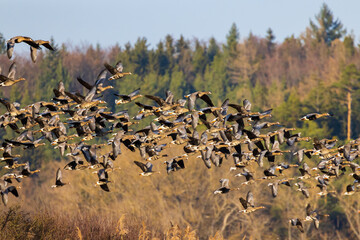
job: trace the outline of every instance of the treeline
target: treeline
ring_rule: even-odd
[[[114,64],[121,59],[125,70],[134,74],[115,83],[115,88],[107,93],[105,97],[113,110],[116,110],[113,93],[127,94],[138,88],[145,94],[164,96],[166,91],[170,89],[179,98],[196,90],[212,91],[212,100],[218,105],[228,97],[232,102],[241,103],[245,97],[261,109],[274,108],[274,116],[283,124],[289,127],[298,127],[311,136],[312,127],[295,121],[304,114],[311,112],[329,112],[335,115],[328,122],[319,121],[317,126],[326,136],[336,136],[340,139],[357,138],[360,132],[359,116],[360,112],[354,110],[359,109],[359,98],[360,58],[359,47],[354,44],[354,36],[347,34],[340,21],[336,19],[325,3],[314,21],[310,21],[309,26],[299,37],[291,36],[281,42],[276,42],[274,33],[269,29],[265,38],[249,34],[248,36],[240,38],[239,30],[234,23],[226,37],[226,43],[222,44],[213,38],[206,42],[185,39],[181,36],[178,40],[168,35],[151,50],[145,37],[139,38],[134,45],[116,46],[105,49],[100,46],[72,47],[57,44],[53,38],[52,43],[56,48],[56,52],[42,51],[36,64],[31,63],[29,55],[16,56],[15,61],[19,62],[17,76],[23,76],[28,80],[2,92],[10,100],[28,104],[40,100],[49,101],[53,95],[52,89],[62,80],[70,91],[83,91],[81,85],[75,80],[79,75],[86,81],[94,82],[104,63]],[[4,73],[11,62],[2,53],[0,63]],[[351,116],[351,133],[347,131],[349,106],[353,109]],[[4,38],[0,36],[1,53],[5,51]],[[137,109],[130,109],[130,113],[134,113]]]
[[[40,100],[49,101],[54,95],[52,90],[62,80],[67,90],[86,92],[76,80],[78,76],[89,82],[95,81],[105,62],[114,64],[119,60],[123,61],[124,71],[134,73],[112,83],[114,89],[107,91],[105,97],[113,112],[124,108],[115,106],[113,93],[129,93],[138,88],[145,94],[164,96],[166,90],[170,90],[179,98],[196,90],[211,91],[213,103],[219,105],[228,97],[231,103],[240,103],[246,98],[253,102],[254,111],[274,108],[272,121],[278,121],[286,127],[295,127],[303,136],[337,138],[346,141],[350,132],[350,139],[359,137],[360,49],[354,42],[354,36],[347,34],[340,21],[336,20],[327,6],[323,5],[319,13],[300,37],[292,36],[279,43],[270,28],[265,37],[253,36],[240,37],[240,31],[234,23],[227,34],[225,43],[218,43],[215,38],[205,42],[181,38],[175,39],[169,35],[152,50],[145,38],[139,38],[134,45],[116,46],[106,49],[99,46],[74,47],[56,44],[56,39],[52,39],[52,44],[57,50],[53,52],[45,51],[40,52],[36,64],[32,63],[28,52],[24,55],[17,55],[13,60],[17,62],[17,76],[28,79],[11,87],[3,87],[2,96],[18,102],[23,106]],[[224,172],[233,164],[231,159],[224,161],[222,168],[208,171],[201,161],[191,161],[183,173],[166,177],[159,175],[145,181],[138,178],[138,169],[133,167],[133,160],[140,160],[139,152],[124,151],[121,167],[128,170],[113,175],[114,186],[111,194],[104,194],[90,184],[95,181],[96,176],[89,176],[82,171],[64,176],[72,185],[54,192],[49,183],[54,180],[54,171],[63,164],[52,160],[60,160],[60,153],[49,146],[29,151],[21,157],[25,160],[30,159],[33,170],[43,163],[40,176],[23,182],[22,205],[32,209],[47,207],[56,213],[64,213],[64,217],[56,218],[51,215],[31,215],[27,217],[19,210],[10,215],[8,211],[0,214],[0,221],[4,224],[1,233],[5,238],[17,232],[19,238],[48,237],[61,231],[72,239],[82,233],[85,239],[100,236],[127,239],[121,233],[121,218],[115,230],[116,222],[124,212],[135,220],[124,225],[128,230],[128,240],[138,236],[141,229],[145,232],[147,224],[156,236],[164,236],[166,230],[180,224],[182,229],[191,226],[202,240],[220,233],[226,238],[241,239],[246,235],[254,239],[289,238],[293,235],[299,238],[324,239],[333,238],[354,239],[359,237],[358,199],[355,195],[347,199],[331,197],[317,199],[314,192],[309,201],[325,213],[330,213],[330,217],[321,220],[321,227],[319,231],[314,230],[311,224],[306,225],[306,235],[301,236],[299,231],[288,226],[288,219],[304,215],[303,196],[283,187],[277,199],[272,199],[269,189],[253,188],[258,204],[267,204],[266,210],[256,213],[258,217],[238,215],[239,196],[245,196],[248,189],[243,188],[242,192],[224,197],[214,197],[213,190],[217,188],[219,179],[225,177]],[[309,123],[297,121],[303,115],[311,112],[331,112],[333,117]],[[0,34],[0,65],[4,75],[11,63],[6,55],[5,39]],[[140,109],[133,104],[128,104],[130,117]],[[341,180],[335,184],[338,191],[344,189],[346,181]],[[79,217],[65,223],[66,215]],[[153,104],[149,99],[141,98],[141,102]],[[174,154],[182,152],[181,148],[170,151]],[[317,164],[312,160],[309,165],[314,168]],[[92,216],[96,216],[98,220],[95,225]],[[2,113],[6,112],[5,107],[0,107]],[[141,226],[138,219],[145,219]],[[351,109],[351,121],[347,121]],[[294,168],[292,175],[299,170]],[[347,127],[350,122],[351,132]]]

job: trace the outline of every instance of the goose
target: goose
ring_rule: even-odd
[[[67,184],[71,184],[69,183],[64,183],[62,180],[62,173],[60,169],[59,167],[56,173],[56,178],[55,185],[52,185],[51,188],[54,188],[61,187]]]
[[[111,191],[110,190],[108,187],[107,183],[112,182],[108,180],[108,175],[107,171],[103,168],[101,169],[99,169],[97,173],[99,179],[96,184],[95,186],[100,186],[101,189],[107,192]]]
[[[263,206],[255,207],[254,203],[254,199],[253,195],[251,191],[248,191],[246,198],[247,199],[241,198],[243,197],[239,198],[240,202],[244,209],[239,211],[241,213],[250,213],[255,211],[259,209],[264,209],[265,207]]]
[[[310,174],[311,169],[310,168],[307,164],[308,163],[304,163],[302,168],[299,168],[300,174],[301,172],[301,177],[298,177],[298,179],[306,179],[311,177],[311,172]]]
[[[235,189],[231,189],[229,186],[229,179],[220,179],[220,181],[219,181],[221,185],[221,187],[217,189],[212,193],[217,194],[224,194],[229,192],[233,190],[238,190],[237,188]]]
[[[19,109],[15,106],[18,105],[19,107],[19,104],[13,103],[8,102],[6,99],[2,98],[0,98],[0,103],[1,103],[6,107],[8,112],[11,117],[17,117],[22,114],[26,113],[28,112],[24,109],[23,109],[17,110]]]
[[[111,172],[116,170],[120,170],[121,168],[119,167],[115,168],[113,161],[110,159],[109,158],[110,153],[105,153],[107,154],[102,155],[103,160],[100,164],[105,170],[107,172]]]
[[[254,180],[254,178],[253,173],[248,170],[249,169],[244,168],[242,173],[239,173],[234,176],[237,177],[244,176],[246,178],[246,182],[248,182],[252,180]]]
[[[333,116],[333,114],[327,113],[311,113],[307,114],[299,119],[302,121],[305,121],[314,120],[318,119],[322,117],[326,117]]]
[[[24,176],[17,174],[19,173],[13,172],[9,173],[7,173],[2,176],[1,175],[0,181],[2,180],[8,183],[12,183],[13,178],[14,179],[18,182],[21,182],[21,180],[23,177]]]
[[[306,207],[306,217],[304,221],[313,221],[315,229],[319,229],[320,221],[320,217],[329,217],[329,215],[327,214],[319,214],[317,210],[315,209],[314,211],[311,207],[311,205],[309,202]]]
[[[40,170],[38,169],[31,171],[30,168],[29,161],[26,162],[24,167],[20,173],[23,176],[28,177],[36,173],[40,172]]]
[[[103,84],[106,79],[107,73],[106,69],[103,69],[98,75],[94,84],[92,84],[92,85],[85,81],[80,77],[77,77],[78,82],[90,91],[94,88],[96,89],[96,94],[99,94],[103,92],[108,89],[112,89],[114,87],[110,85],[109,86],[103,87]]]
[[[14,157],[10,156],[12,157],[5,157],[1,158],[1,162],[5,162],[7,164],[2,168],[7,169],[13,169],[17,168],[21,166],[25,166],[27,164],[22,163],[18,163],[18,159],[19,159],[18,157]]]
[[[179,106],[176,102],[174,105],[174,103],[170,101],[170,102],[165,99],[162,98],[157,96],[149,95],[145,95],[143,96],[154,101],[160,106],[156,108],[155,112],[158,113],[167,111],[172,110]]]
[[[65,94],[79,104],[75,107],[78,109],[89,109],[94,107],[98,105],[98,104],[107,103],[104,101],[99,99],[97,100],[93,100],[93,96],[94,97],[96,92],[96,88],[93,88],[86,96],[85,98],[82,98],[72,93],[65,91]]]
[[[115,103],[116,105],[128,103],[142,96],[140,93],[140,88],[139,88],[135,90],[134,91],[127,95],[121,94],[113,94],[116,96],[120,98],[120,99],[115,100]]]
[[[0,192],[2,199],[4,205],[7,206],[8,200],[8,194],[9,192],[13,194],[15,197],[19,197],[19,195],[16,187],[15,186],[11,186],[7,187],[7,183],[6,181],[2,182],[0,180]]]
[[[302,220],[298,218],[293,218],[295,219],[290,219],[289,222],[292,226],[296,226],[299,230],[300,232],[304,233],[304,230]]]
[[[99,166],[99,162],[97,158],[96,152],[97,146],[93,144],[94,145],[85,145],[81,146],[81,152],[82,152],[85,159],[90,165],[89,164],[88,168],[95,168]]]
[[[346,190],[343,194],[343,195],[348,196],[353,195],[357,190],[354,184],[349,184],[348,186],[347,184]]]
[[[0,86],[11,86],[21,81],[25,81],[25,78],[15,78],[16,70],[16,63],[14,62],[10,65],[9,71],[7,76],[0,74]]]
[[[34,40],[35,44],[37,44],[37,47],[35,47],[31,45],[30,46],[31,58],[34,63],[36,62],[37,56],[37,50],[42,48],[39,47],[42,46],[43,46],[49,50],[54,51],[55,49],[50,45],[50,41],[40,40]]]
[[[104,63],[105,68],[113,75],[109,78],[109,82],[110,81],[122,78],[127,75],[131,75],[133,73],[129,72],[123,72],[123,65],[121,61],[118,61],[115,66],[115,67],[112,66],[107,63]]]
[[[360,174],[352,173],[348,174],[354,178],[354,183],[359,183],[360,181]]]
[[[272,183],[269,183],[268,186],[271,187],[272,195],[274,198],[277,197],[278,193],[278,188],[279,184],[283,184],[288,186],[292,186],[290,184],[290,180],[293,180],[293,178],[289,178],[287,179],[277,180]]]
[[[293,155],[297,155],[298,157],[299,163],[301,163],[304,159],[304,155],[309,159],[311,159],[311,157],[314,151],[313,149],[307,149],[303,148],[293,153]]]
[[[121,154],[121,150],[120,145],[123,135],[124,137],[125,132],[122,130],[117,133],[112,142],[112,154],[111,152],[110,157],[112,160],[116,160],[117,156]]]
[[[161,173],[159,172],[155,172],[151,169],[153,168],[153,164],[149,162],[148,162],[145,164],[141,162],[135,161],[133,162],[144,172],[139,173],[139,175],[144,176],[149,176],[155,173]]]
[[[166,170],[168,174],[173,171],[177,171],[181,169],[184,169],[185,167],[184,161],[182,159],[178,160],[176,160],[177,159],[174,159],[174,158],[164,162],[165,165],[166,163]]]
[[[210,92],[206,92],[199,91],[192,93],[185,96],[188,100],[188,108],[190,112],[194,111],[195,106],[195,102],[197,98],[199,98],[206,102],[209,107],[214,107],[214,105],[211,100],[209,96],[212,93]]]
[[[80,160],[80,157],[76,155],[71,155],[71,156],[74,160],[68,163],[64,168],[66,170],[76,170],[85,169],[86,167],[84,165],[84,161]]]
[[[295,186],[299,186],[298,187],[297,191],[301,191],[303,195],[307,198],[311,197],[310,196],[308,188],[306,188],[303,182],[299,182],[294,184]]]
[[[7,55],[10,60],[12,57],[14,47],[16,43],[19,43],[24,42],[31,46],[32,47],[39,49],[40,47],[34,40],[29,37],[23,36],[16,36],[11,38],[6,42],[7,44]]]

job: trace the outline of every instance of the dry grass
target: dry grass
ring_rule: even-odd
[[[232,158],[224,159],[223,165],[219,168],[206,169],[201,159],[192,156],[185,163],[185,169],[167,175],[162,159],[154,161],[154,170],[162,172],[150,177],[139,177],[140,169],[132,162],[141,160],[138,151],[133,153],[122,147],[122,154],[115,162],[115,166],[122,169],[110,173],[109,177],[112,182],[109,186],[111,192],[107,193],[94,186],[98,175],[90,173],[94,170],[72,171],[63,171],[63,181],[71,183],[61,188],[53,189],[49,186],[54,185],[56,169],[65,166],[66,160],[59,162],[54,161],[43,165],[39,176],[23,180],[19,198],[9,197],[9,208],[3,211],[0,224],[4,222],[11,208],[17,211],[10,213],[11,224],[6,223],[0,235],[0,239],[139,239],[223,239],[243,239],[265,239],[288,238],[289,233],[294,238],[302,238],[297,229],[288,227],[288,219],[296,217],[304,217],[306,203],[311,202],[318,208],[315,190],[311,190],[313,198],[307,200],[299,193],[288,187],[280,186],[278,198],[273,199],[265,180],[221,196],[212,194],[214,190],[219,187],[219,178],[230,178],[230,187],[239,187],[245,179],[234,177],[235,173],[228,170],[233,164]],[[316,231],[311,224],[307,224],[304,237],[322,239],[326,233],[329,238],[339,235],[345,240],[348,235],[344,230],[332,231],[334,226],[330,219],[322,220],[320,230]],[[237,213],[242,208],[238,199],[250,190],[254,193],[256,205],[265,205],[266,209],[247,215]],[[169,158],[183,153],[181,146],[175,146],[164,150],[164,154],[168,154]],[[258,169],[254,177],[258,178],[262,177],[262,172]],[[283,177],[293,175],[296,170],[290,170]],[[255,171],[258,166],[248,166],[249,171]],[[311,167],[315,163],[308,162]]]
[[[123,214],[118,221],[109,223],[105,226],[102,218],[97,220],[93,216],[84,214],[74,218],[69,218],[63,215],[55,215],[48,212],[30,213],[23,210],[19,206],[15,206],[3,211],[0,216],[1,229],[0,234],[0,239],[80,239],[78,240],[87,239],[137,239],[141,240],[156,239],[181,240],[194,240],[199,239],[195,231],[188,226],[182,229],[178,225],[174,225],[164,232],[159,232],[146,225],[144,221],[140,222],[134,218],[128,218]],[[210,237],[211,240],[218,240],[223,239],[220,233],[217,232],[214,237]]]

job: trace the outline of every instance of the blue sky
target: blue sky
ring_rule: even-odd
[[[289,0],[153,0],[134,0],[130,1],[112,0],[95,1],[91,0],[63,0],[59,1],[51,0],[2,0],[0,5],[2,10],[0,16],[0,31],[6,39],[19,35],[29,36],[35,39],[42,39],[46,40],[53,36],[56,42],[70,44],[77,46],[99,43],[103,47],[113,46],[117,43],[122,46],[127,42],[134,43],[138,37],[146,37],[151,47],[155,47],[157,43],[165,38],[166,34],[170,34],[177,40],[181,34],[187,39],[197,38],[206,41],[211,37],[215,37],[218,42],[224,42],[232,23],[236,23],[239,29],[241,38],[247,36],[250,32],[259,36],[265,36],[267,29],[271,27],[276,37],[275,41],[281,41],[285,38],[292,35],[299,36],[309,25],[309,20],[314,19],[324,1],[310,0],[293,1]],[[360,39],[360,16],[359,12],[360,6],[360,0],[347,0],[339,1],[331,0],[326,2],[335,15],[344,25],[349,33],[353,32],[357,44]]]

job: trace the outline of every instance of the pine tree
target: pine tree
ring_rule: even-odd
[[[184,38],[182,34],[179,39],[179,40],[176,41],[175,47],[176,53],[180,53],[185,50],[189,48],[189,46],[187,42]]]
[[[346,52],[346,56],[348,57],[352,57],[354,54],[355,53],[354,40],[352,36],[349,35],[345,37],[343,42]]]
[[[146,38],[138,38],[137,42],[135,43],[134,48],[131,55],[132,55],[131,59],[134,64],[135,68],[134,71],[135,73],[140,75],[143,77],[148,73],[149,69],[149,57],[148,46]]]
[[[225,46],[224,47],[226,53],[230,55],[230,57],[234,57],[236,56],[236,52],[237,46],[239,39],[239,32],[235,23],[233,23],[227,36],[226,35],[226,40],[227,42]]]
[[[174,58],[176,63],[176,67],[178,71],[179,70],[183,72],[184,76],[184,80],[188,82],[192,82],[194,79],[193,69],[192,60],[192,52],[189,46],[189,42],[181,35],[179,40],[177,40],[175,45],[176,51]]]
[[[168,57],[164,50],[164,44],[160,41],[154,54],[153,64],[154,66],[154,71],[159,75],[164,75],[169,68],[169,64],[170,64]]]
[[[275,37],[271,28],[270,28],[267,30],[266,41],[268,53],[270,55],[272,55],[272,53],[274,49],[275,44],[274,41]]]
[[[186,83],[184,80],[184,76],[182,72],[180,71],[174,71],[171,76],[169,89],[172,91],[175,97],[175,99],[183,97],[185,88],[186,87]]]
[[[174,40],[172,36],[171,35],[167,35],[165,39],[166,57],[167,57],[168,65],[168,70],[171,75],[171,73],[175,63],[173,57],[175,53]]]
[[[6,51],[6,42],[5,38],[4,38],[2,33],[0,33],[0,54],[4,54]]]
[[[312,32],[313,38],[317,40],[318,41],[323,41],[327,44],[330,45],[332,44],[330,43],[336,39],[341,38],[346,32],[347,31],[343,28],[343,24],[338,20],[334,20],[334,16],[332,12],[326,4],[324,3],[321,8],[319,14],[315,16],[317,24],[310,20],[310,27]]]
[[[351,125],[352,115],[352,102],[354,99],[354,97],[356,101],[359,97],[359,93],[358,91],[360,88],[360,72],[357,68],[355,64],[350,64],[345,67],[341,73],[341,76],[340,81],[336,82],[333,86],[335,88],[339,91],[338,94],[337,99],[341,101],[339,102],[345,103],[345,104],[347,108],[347,140],[350,140],[352,135],[351,133],[352,123]]]
[[[52,98],[53,94],[52,89],[56,87],[59,82],[62,81],[65,83],[69,80],[69,76],[67,72],[63,67],[62,62],[62,52],[65,51],[64,49],[58,50],[58,47],[53,38],[50,45],[54,47],[55,51],[46,51],[45,57],[40,64],[40,69],[41,73],[38,78],[36,84],[36,89],[35,98],[37,101],[42,100],[46,101]]]
[[[218,46],[216,41],[215,38],[212,37],[209,41],[209,45],[207,51],[207,56],[210,62],[211,62],[215,59],[214,58],[219,52],[220,51],[219,46]]]
[[[205,53],[205,49],[198,40],[196,40],[195,45],[195,50],[193,58],[193,64],[195,72],[196,73],[203,74],[208,63],[208,59]]]

